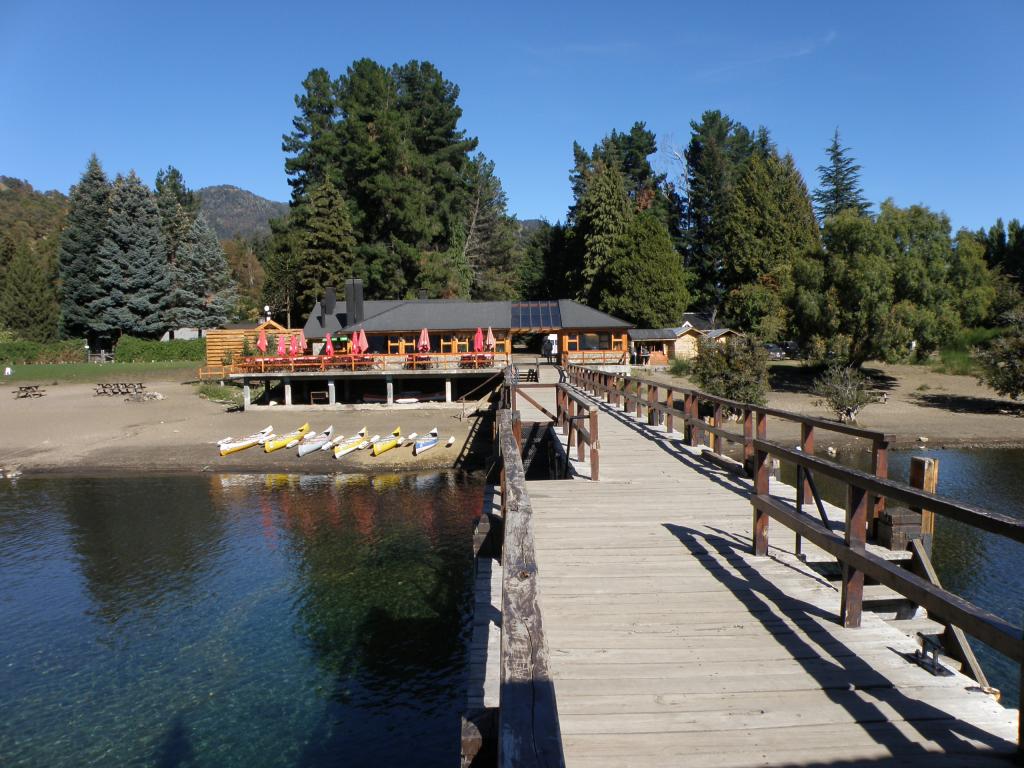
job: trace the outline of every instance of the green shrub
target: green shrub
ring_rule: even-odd
[[[709,394],[746,403],[765,405],[769,386],[767,365],[768,354],[761,344],[749,337],[734,337],[722,345],[710,340],[702,341],[693,364],[693,374],[700,388]]]
[[[45,343],[28,341],[14,340],[0,342],[0,361],[22,365],[29,364],[75,363],[86,362],[87,358],[84,343],[80,340],[69,340]]]
[[[870,383],[864,374],[855,368],[838,365],[832,365],[814,381],[813,392],[820,397],[815,404],[828,406],[840,422],[856,422],[857,416],[864,407],[879,400],[878,395],[870,390]]]
[[[119,362],[205,361],[206,351],[206,339],[160,341],[141,339],[127,335],[121,337],[115,348],[115,359]]]
[[[692,364],[691,360],[677,357],[672,359],[669,366],[669,371],[671,375],[683,377],[688,376],[692,373]]]

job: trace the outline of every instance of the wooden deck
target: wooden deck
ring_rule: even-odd
[[[1017,752],[1017,710],[1007,710],[960,673],[936,677],[911,660],[917,642],[874,614],[866,613],[860,629],[845,629],[838,623],[839,589],[793,555],[790,531],[775,529],[768,558],[751,555],[751,483],[701,459],[681,439],[591,398],[600,411],[601,480],[589,483],[586,463],[575,466],[581,478],[526,483],[534,512],[539,602],[542,607],[566,761],[568,766],[939,765],[1002,765]],[[520,398],[523,421],[545,421],[546,417]],[[553,412],[553,389],[529,393]]]

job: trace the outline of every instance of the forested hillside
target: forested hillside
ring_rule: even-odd
[[[270,235],[270,220],[282,217],[287,214],[289,207],[287,203],[271,201],[246,190],[230,185],[217,185],[196,189],[195,194],[199,200],[201,210],[220,239],[265,237]]]

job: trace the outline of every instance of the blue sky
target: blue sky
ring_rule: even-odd
[[[72,2],[0,0],[0,174],[25,178],[38,188],[68,190],[94,150],[110,173],[134,169],[151,184],[158,168],[174,163],[192,188],[228,182],[280,201],[289,197],[280,142],[295,112],[293,98],[308,70],[322,65],[335,76],[364,55],[385,64],[428,59],[461,88],[464,127],[495,162],[512,210],[522,218],[562,219],[570,202],[568,179],[574,139],[589,147],[614,128],[625,130],[636,120],[645,121],[664,149],[655,161],[672,175],[679,174],[667,148],[686,145],[690,121],[714,107],[751,126],[767,125],[781,150],[792,152],[811,188],[835,126],[863,166],[862,182],[872,202],[892,196],[900,206],[919,202],[949,214],[955,226],[986,227],[998,217],[1024,217],[1024,59],[1020,47],[1024,2],[861,2],[842,5],[822,2],[640,3],[450,3]]]

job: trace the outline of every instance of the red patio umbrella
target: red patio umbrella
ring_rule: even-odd
[[[494,351],[496,344],[496,340],[493,333],[492,329],[489,325],[487,332],[485,342],[485,348],[489,351]]]
[[[299,353],[304,355],[308,344],[307,340],[304,334],[304,330],[300,330],[298,340],[299,338]]]
[[[261,328],[260,331],[256,346],[259,351],[264,354],[266,353],[268,346],[266,331],[265,329]]]
[[[358,354],[364,354],[368,349],[368,342],[365,336],[365,331],[358,328],[353,337],[353,351]]]
[[[425,326],[420,333],[417,348],[419,352],[424,353],[430,352],[430,342],[428,330]]]
[[[335,352],[331,336],[328,334],[326,338],[326,342],[324,350],[324,354],[328,356],[334,356]]]
[[[474,336],[473,347],[474,353],[479,353],[484,351],[484,337],[482,329],[478,327]]]
[[[298,341],[298,336],[294,334],[291,338],[291,343],[289,352],[292,357],[297,356],[299,352]]]
[[[287,355],[287,337],[283,334],[279,334],[277,340],[277,348],[276,352],[278,357],[283,357]]]

